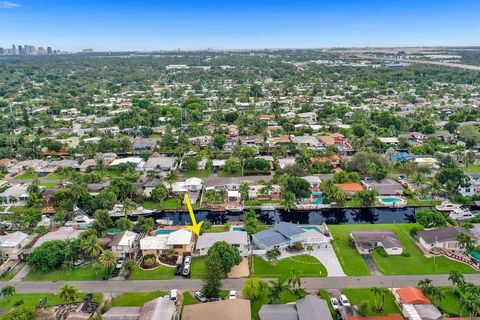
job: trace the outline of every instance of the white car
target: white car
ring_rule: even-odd
[[[231,300],[236,299],[236,291],[233,290],[229,292],[229,296],[228,299]]]
[[[170,300],[176,301],[177,300],[178,290],[176,289],[172,289],[170,292]]]
[[[184,265],[190,265],[191,261],[191,256],[185,256],[184,261]]]
[[[330,299],[330,300],[332,307],[334,310],[338,310],[340,306],[339,301],[338,302],[337,298],[333,297],[331,298]]]
[[[349,307],[350,307],[350,303],[346,296],[342,294],[342,295],[339,296],[339,302],[340,302],[342,306]]]

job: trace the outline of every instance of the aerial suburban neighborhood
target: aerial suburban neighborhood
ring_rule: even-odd
[[[149,46],[128,50],[96,45],[83,39],[94,48],[62,50],[22,44],[0,49],[0,320],[334,320],[409,320],[480,319],[480,47],[454,44],[398,46],[336,46],[306,49],[190,49],[157,50],[158,38]],[[0,1],[0,20],[22,11],[22,19],[31,20],[29,10],[41,10],[25,0],[25,4]],[[373,22],[361,20],[354,29],[379,33]],[[137,9],[152,8],[152,12],[179,10],[140,2]],[[5,46],[2,25],[0,21],[0,45]],[[92,12],[98,7],[86,0]],[[52,38],[53,48],[62,46]]]

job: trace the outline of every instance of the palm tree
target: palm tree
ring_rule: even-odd
[[[275,249],[273,249],[266,252],[266,256],[270,264],[275,264],[279,255],[279,252]]]
[[[310,254],[308,255],[311,255],[311,253],[314,249],[313,250],[313,246],[312,244],[308,244],[306,247],[306,251]]]
[[[431,291],[433,287],[431,279],[423,279],[425,280],[421,280],[418,282],[418,286],[425,294],[429,294]]]
[[[347,199],[347,196],[345,192],[339,188],[337,187],[335,187],[332,191],[332,192],[329,196],[334,202],[340,205],[344,204]]]
[[[1,287],[0,293],[3,297],[7,299],[15,294],[16,290],[14,286],[8,285],[2,288]]]
[[[426,179],[425,175],[421,172],[417,171],[411,177],[411,182],[416,185],[416,189],[418,189],[420,185],[424,183]]]
[[[136,203],[131,200],[132,199],[126,198],[123,202],[123,209],[124,213],[126,216],[132,213],[136,208]]]
[[[295,291],[296,287],[300,288],[301,284],[301,275],[300,271],[292,268],[287,279],[287,282],[293,291],[294,289]]]
[[[100,243],[95,235],[90,235],[90,236],[83,240],[80,245],[81,249],[86,255],[92,259],[97,258],[101,253],[103,249],[102,248],[100,244]]]
[[[432,299],[434,303],[434,304],[437,308],[441,301],[445,299],[445,292],[440,289],[436,287],[433,287],[430,292],[429,295]]]
[[[468,233],[463,232],[459,234],[458,233],[457,240],[460,246],[464,249],[468,251],[470,251],[474,248],[475,244],[475,242]]]
[[[374,308],[377,309],[378,307],[377,300],[377,296],[380,292],[380,289],[376,287],[372,287],[371,290],[371,291],[374,296]]]
[[[174,170],[172,170],[172,172],[171,170],[165,178],[165,181],[169,183],[169,185],[170,185],[177,180],[178,176],[177,177],[177,172]]]
[[[269,296],[270,304],[275,304],[280,302],[281,294],[289,290],[289,285],[287,284],[285,279],[278,279],[275,281],[270,281],[271,286],[270,289]]]
[[[448,280],[452,282],[453,290],[455,290],[457,289],[465,284],[465,280],[464,275],[459,272],[455,270],[452,270],[449,275]]]
[[[78,289],[75,287],[67,283],[60,287],[60,294],[61,299],[68,303],[73,303],[78,297]]]
[[[282,204],[285,210],[288,212],[295,207],[295,194],[289,191],[284,191],[282,194]]]
[[[109,273],[111,272],[113,268],[116,264],[117,260],[117,255],[110,250],[106,250],[99,256],[98,260],[100,264],[106,268]]]
[[[376,190],[372,189],[373,190],[366,190],[360,191],[355,194],[355,197],[359,200],[361,205],[365,207],[367,207],[371,206],[375,203],[377,195],[378,197],[378,193]]]
[[[240,184],[239,188],[239,192],[242,198],[243,203],[247,200],[249,199],[248,193],[249,195],[249,186],[246,182],[242,181]]]
[[[380,288],[379,291],[380,299],[381,303],[379,307],[380,310],[383,310],[383,307],[386,296],[388,296],[390,292],[389,290],[385,288]]]

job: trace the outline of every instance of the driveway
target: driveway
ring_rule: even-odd
[[[303,252],[301,254],[309,254],[314,257],[318,259],[327,269],[328,277],[337,277],[346,276],[342,268],[333,248],[330,244],[324,245],[314,245],[314,249],[311,253]],[[283,250],[282,252],[281,258],[297,255],[298,254],[291,254]]]
[[[372,255],[368,254],[362,254],[361,256],[367,265],[369,269],[373,275],[381,275],[383,274],[379,271],[378,267],[373,258]]]

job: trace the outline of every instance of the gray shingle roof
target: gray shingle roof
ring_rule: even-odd
[[[296,306],[299,320],[333,320],[326,301],[317,297],[318,296],[309,295],[304,298],[297,301]]]
[[[358,245],[366,248],[375,246],[377,242],[381,242],[384,248],[403,248],[401,243],[396,236],[394,232],[387,230],[355,230],[351,232],[352,237]]]
[[[253,236],[266,247],[270,247],[282,244],[289,241],[289,239],[280,233],[273,229],[269,229],[257,233]]]
[[[240,231],[228,231],[230,232],[212,233],[206,233],[200,236],[197,241],[196,248],[199,249],[207,249],[217,242],[224,241],[231,245],[235,244],[240,245],[248,245],[248,236],[246,232]]]
[[[417,236],[422,238],[425,242],[430,243],[434,243],[435,241],[442,242],[457,240],[456,239],[459,234],[463,232],[468,233],[468,230],[461,227],[456,226],[452,227],[447,227],[422,231],[418,231]]]
[[[304,230],[295,225],[291,223],[283,222],[281,222],[275,226],[275,230],[276,230],[282,234],[286,237],[291,238],[291,237],[301,233],[305,232]]]
[[[260,310],[259,313],[260,320],[299,320],[298,315],[295,304],[290,304],[288,305],[263,305]]]

